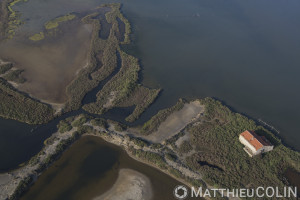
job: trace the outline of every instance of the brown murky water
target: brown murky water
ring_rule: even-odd
[[[32,187],[21,199],[24,200],[37,200],[41,199],[46,200],[60,200],[83,199],[87,200],[98,196],[109,190],[113,185],[117,179],[119,170],[123,168],[132,169],[141,173],[148,177],[150,179],[153,191],[153,199],[165,200],[169,199],[173,199],[173,188],[181,183],[167,175],[152,167],[150,167],[131,158],[128,155],[124,150],[117,146],[106,142],[100,138],[91,136],[87,136],[82,138],[71,146],[71,148],[66,151],[58,161],[57,161],[43,173]]]
[[[56,103],[62,103],[67,100],[66,93],[66,86],[73,80],[76,75],[76,72],[86,65],[87,61],[87,53],[89,49],[91,35],[92,29],[91,25],[83,24],[76,20],[63,25],[56,36],[47,38],[37,42],[30,41],[29,39],[24,39],[25,36],[0,44],[0,57],[6,60],[13,61],[17,67],[24,70],[23,76],[27,81],[23,84],[19,86],[19,89],[30,94],[33,97],[46,101]]]

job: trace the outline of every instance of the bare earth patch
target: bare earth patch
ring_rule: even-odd
[[[104,194],[100,196],[95,198],[94,200],[148,200],[152,199],[152,192],[150,180],[147,177],[140,173],[136,171],[129,169],[121,169],[119,172],[119,176],[116,182],[112,188]]]
[[[185,127],[194,120],[200,117],[201,115],[204,111],[204,106],[199,103],[201,102],[197,101],[194,101],[184,105],[184,107],[180,110],[173,113],[162,123],[160,125],[157,131],[148,136],[145,137],[146,139],[156,143],[161,142],[177,134],[178,133]]]

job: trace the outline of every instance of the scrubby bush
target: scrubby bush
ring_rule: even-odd
[[[66,122],[65,120],[61,120],[57,126],[58,127],[58,131],[61,133],[64,133],[71,130],[72,129],[72,125],[71,127],[70,123]]]
[[[1,64],[0,67],[0,75],[5,73],[10,70],[13,66],[13,64],[11,63],[7,63],[5,64]]]
[[[79,134],[90,133],[92,133],[94,131],[93,127],[92,127],[88,125],[84,125],[79,127],[78,128],[77,130]]]
[[[174,162],[176,162],[177,158],[178,157],[174,154],[167,153],[165,156],[168,160],[170,160]]]
[[[68,21],[74,19],[76,16],[73,14],[69,14],[62,16],[54,19],[46,23],[45,24],[45,28],[48,29],[53,29],[58,27],[60,23]]]
[[[26,81],[25,78],[22,77],[21,74],[24,70],[16,69],[18,70],[15,70],[8,72],[9,73],[5,75],[4,78],[9,81],[12,81],[18,83],[24,83]]]
[[[179,152],[182,153],[186,153],[190,152],[193,148],[190,143],[190,142],[186,140],[184,141],[183,141],[179,148]]]
[[[78,117],[80,118],[72,122],[72,127],[77,127],[81,126],[85,123],[86,123],[88,119],[84,116],[80,117]]]
[[[50,106],[43,103],[39,102],[24,94],[18,91],[14,88],[6,81],[0,77],[0,100],[1,98],[0,105],[0,116],[6,118],[13,119],[32,124],[38,124],[45,123],[49,121],[54,118],[54,110]]]
[[[106,129],[107,127],[108,129],[108,125],[105,119],[99,118],[95,118],[97,119],[93,119],[92,118],[91,123],[93,126],[98,126]]]

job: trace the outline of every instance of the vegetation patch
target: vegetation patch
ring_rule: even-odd
[[[84,106],[83,108],[89,112],[97,114],[101,114],[113,107],[125,107],[136,106],[132,114],[125,119],[130,122],[135,121],[146,108],[154,101],[158,94],[160,90],[156,89],[150,89],[138,84],[138,72],[140,69],[137,59],[127,54],[119,49],[121,61],[122,61],[120,70],[102,89],[97,95],[97,101],[93,103]],[[111,94],[112,90],[114,92],[114,96],[112,100]]]
[[[6,118],[13,119],[31,124],[38,124],[45,123],[49,121],[54,118],[54,110],[49,106],[43,103],[37,101],[31,98],[24,94],[19,92],[8,83],[4,79],[0,78],[0,116]]]
[[[72,20],[77,16],[73,14],[69,14],[59,17],[56,18],[48,22],[46,22],[44,26],[45,26],[45,29],[50,30],[48,29],[53,29],[58,27],[60,23]]]
[[[85,116],[80,116],[79,119],[78,119],[74,121],[73,121],[71,125],[73,126],[71,127],[80,127],[81,126],[88,121],[88,118]]]
[[[94,119],[93,119],[90,121],[93,126],[96,126],[101,127],[105,129],[108,128],[108,125],[106,120],[101,118],[96,118]]]
[[[272,133],[260,126],[257,126],[253,120],[234,112],[230,111],[227,107],[223,106],[220,102],[210,98],[201,100],[201,104],[205,105],[205,113],[204,118],[201,123],[195,123],[187,128],[187,131],[191,133],[191,144],[196,147],[196,153],[186,159],[186,164],[192,169],[200,172],[204,176],[204,180],[211,185],[222,188],[235,188],[248,187],[255,188],[259,186],[271,186],[283,188],[286,184],[284,173],[287,168],[293,168],[300,172],[300,156],[299,152],[294,151],[284,146]],[[243,151],[243,146],[239,141],[239,135],[245,130],[255,130],[258,134],[266,136],[275,146],[273,151],[251,158]]]
[[[7,74],[2,78],[4,78],[9,81],[12,81],[18,83],[23,83],[27,80],[21,76],[21,75],[24,70],[18,69],[16,70],[14,70],[7,73],[9,74]]]
[[[13,67],[13,64],[11,63],[4,63],[6,64],[1,64],[0,67],[0,75],[3,74],[4,74],[8,71]]]
[[[129,148],[130,153],[131,153],[138,158],[148,162],[154,164],[162,169],[166,169],[166,162],[162,156],[160,154],[152,152],[140,150],[132,148]]]
[[[30,40],[35,41],[39,41],[44,39],[45,37],[44,33],[42,32],[35,34],[34,35],[29,37]]]
[[[100,14],[94,13],[82,19],[86,23],[91,23],[94,25],[93,44],[90,60],[90,65],[80,73],[76,80],[71,83],[67,90],[70,94],[70,101],[68,105],[71,109],[79,108],[78,107],[87,91],[95,87],[103,80],[109,76],[120,65],[120,71],[107,82],[104,86],[97,94],[97,98],[96,102],[91,103],[82,107],[90,113],[101,114],[114,107],[126,107],[135,106],[133,113],[126,118],[127,121],[132,122],[137,119],[140,115],[156,98],[160,90],[150,89],[138,84],[138,74],[140,67],[137,59],[127,54],[120,49],[120,44],[125,43],[129,43],[130,28],[129,23],[121,13],[120,10],[120,4],[106,4],[101,7],[109,7],[112,9],[105,14],[106,22],[112,25],[108,39],[104,40],[99,37],[99,32],[101,29],[101,25],[99,17],[101,18]],[[125,32],[124,41],[119,41],[118,36],[120,33],[118,20],[125,24]]]
[[[61,120],[57,126],[58,130],[60,133],[64,133],[71,130],[72,128],[71,124],[66,120]]]
[[[179,150],[180,153],[189,153],[193,148],[189,141],[185,140],[186,141],[183,141],[178,150]]]
[[[113,124],[115,130],[121,132],[126,130],[127,128],[127,126],[121,123],[115,121],[109,120],[107,121],[112,124]]]
[[[81,70],[76,78],[68,85],[67,89],[67,93],[69,97],[69,100],[66,105],[65,111],[75,110],[80,108],[82,100],[87,93],[98,85],[102,81],[108,77],[114,71],[117,66],[117,59],[116,52],[118,45],[118,41],[114,34],[114,30],[111,30],[108,40],[103,40],[99,38],[99,33],[101,26],[98,13],[93,13],[83,18],[82,21],[85,23],[92,24],[93,26],[92,40],[91,43],[92,45],[89,56],[89,65],[85,68]]]
[[[94,130],[92,126],[86,125],[81,125],[83,126],[79,126],[77,130],[78,134],[81,135],[85,133],[92,133]]]

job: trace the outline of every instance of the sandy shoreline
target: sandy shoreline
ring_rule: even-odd
[[[151,200],[153,196],[153,194],[151,184],[149,178],[142,174],[134,170],[128,169],[122,169],[119,171],[119,175],[117,180],[111,189],[100,196],[97,197],[92,200],[124,200],[128,199],[133,200]]]

